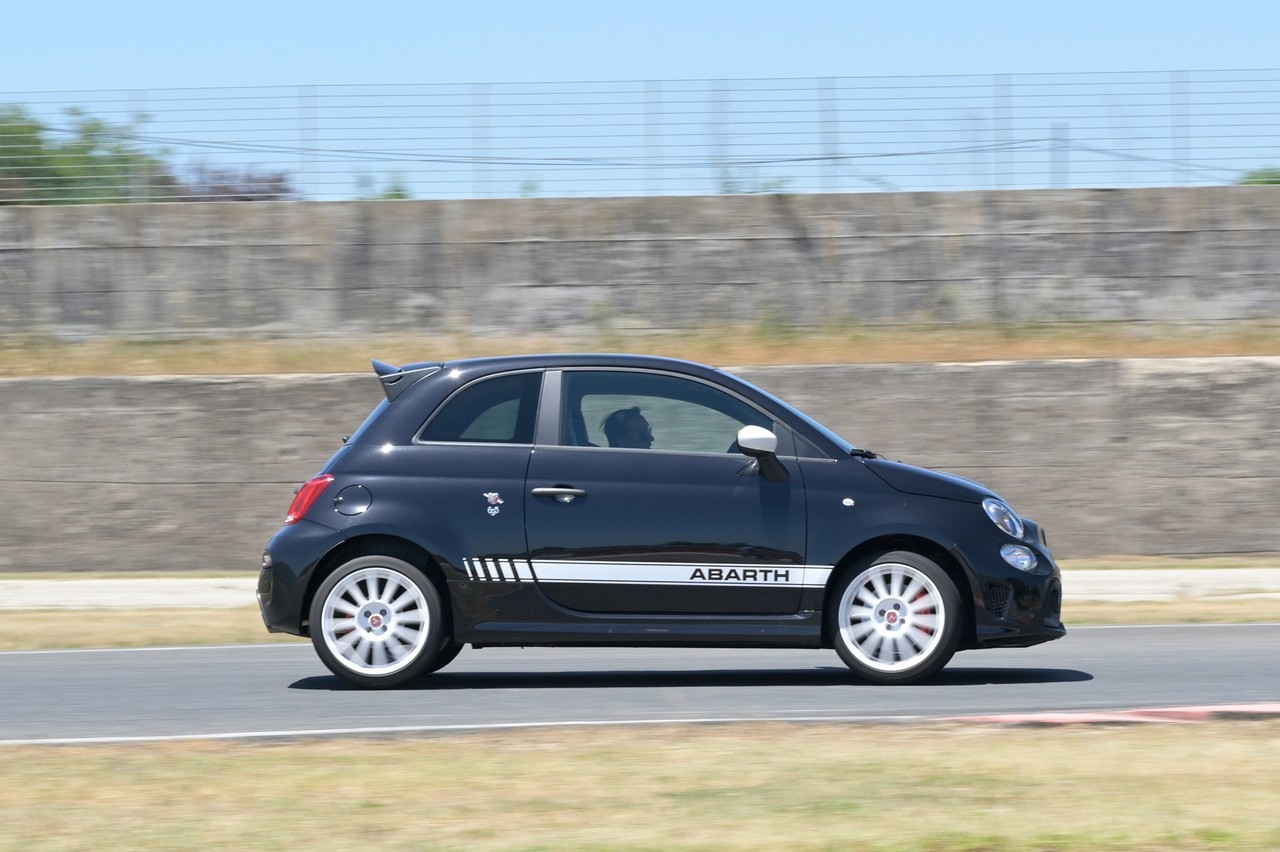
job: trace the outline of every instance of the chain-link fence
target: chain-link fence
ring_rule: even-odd
[[[323,86],[0,93],[0,204],[188,200],[538,197],[1170,186],[1280,180],[1280,70],[1205,71],[971,76]]]

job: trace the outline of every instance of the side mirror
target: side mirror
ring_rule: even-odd
[[[739,430],[737,434],[737,443],[742,453],[753,457],[776,454],[777,438],[771,431],[760,426],[748,425]]]
[[[752,459],[765,479],[772,482],[786,482],[789,478],[789,473],[776,456],[777,438],[769,429],[749,424],[738,431],[737,438],[738,449],[745,455]]]

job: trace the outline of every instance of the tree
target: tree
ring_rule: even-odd
[[[294,197],[286,172],[258,172],[248,167],[241,171],[198,166],[188,182],[180,179],[166,158],[172,156],[169,151],[149,152],[134,141],[141,117],[132,125],[115,125],[93,117],[76,108],[65,110],[66,126],[47,126],[20,106],[0,107],[0,204],[56,204],[111,203],[177,200],[270,200]]]
[[[177,183],[163,159],[144,152],[128,141],[133,128],[112,125],[76,109],[66,110],[66,127],[50,127],[36,119],[19,105],[0,108],[0,203],[65,204],[141,200],[167,196]]]
[[[392,173],[388,182],[382,190],[377,189],[374,177],[364,170],[355,174],[356,190],[356,198],[363,201],[372,200],[404,200],[413,198],[411,193],[402,176],[399,172]]]
[[[287,172],[257,172],[248,168],[241,170],[211,167],[202,163],[194,169],[189,183],[181,187],[181,194],[174,200],[193,201],[243,201],[286,200],[294,196]]]
[[[1241,185],[1271,185],[1280,184],[1280,168],[1271,167],[1252,170],[1247,173],[1236,182]]]
[[[18,107],[6,107],[0,110],[0,203],[11,203],[34,194],[34,188],[46,166],[47,156],[43,149],[42,126]]]

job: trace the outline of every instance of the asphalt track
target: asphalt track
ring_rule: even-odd
[[[1067,638],[1035,648],[961,653],[933,683],[908,687],[876,687],[856,682],[832,651],[633,649],[468,649],[446,669],[407,688],[383,692],[350,690],[320,664],[308,643],[216,647],[0,652],[0,744],[157,741],[180,739],[430,734],[533,726],[686,724],[762,720],[869,722],[953,719],[1026,724],[1200,720],[1225,716],[1280,716],[1280,624],[1212,625],[1070,628]],[[0,609],[6,619],[48,608],[93,609],[162,607],[230,607],[252,605],[253,576],[227,578],[0,580]],[[1202,601],[1209,613],[1222,612],[1226,622],[1254,599],[1280,597],[1280,568],[1071,571],[1063,577],[1067,597],[1118,602],[1180,598]]]
[[[1280,715],[1280,624],[1077,628],[1062,640],[1033,648],[962,653],[930,684],[881,688],[857,682],[831,651],[637,649],[468,649],[449,667],[406,688],[376,692],[352,690],[322,667],[308,643],[222,647],[18,652],[0,653],[0,745],[162,741],[188,739],[252,739],[363,735],[425,735],[538,726],[654,725],[749,721],[876,722],[958,719],[1041,723],[1211,717],[1230,714]]]

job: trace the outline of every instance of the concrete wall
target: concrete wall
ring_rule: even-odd
[[[401,330],[486,333],[563,332],[759,323],[813,326],[829,323],[1145,321],[1196,322],[1280,319],[1280,186],[1102,191],[1035,191],[617,199],[0,207],[0,335],[112,336],[365,334]],[[1279,552],[1280,382],[1276,358],[763,368],[742,371],[862,444],[897,458],[980,478],[1045,524],[1060,554]],[[206,379],[0,379],[0,483],[7,510],[0,537],[0,570],[149,568],[251,570],[297,484],[315,470],[380,397],[372,375]]]
[[[394,330],[502,332],[698,327],[710,322],[808,324],[855,322],[1205,321],[1280,318],[1280,186],[1205,188],[574,199],[0,207],[0,333],[79,335],[354,334]]]
[[[1280,358],[1219,358],[1215,359],[1050,361],[968,364],[749,368],[736,371],[802,407],[857,443],[894,458],[975,477],[1004,494],[1018,510],[1044,523],[1058,556],[1280,552]],[[255,571],[262,546],[281,521],[295,487],[318,469],[382,396],[372,372],[366,375],[203,378],[0,379],[0,487],[6,512],[0,544],[0,571],[138,569]]]

